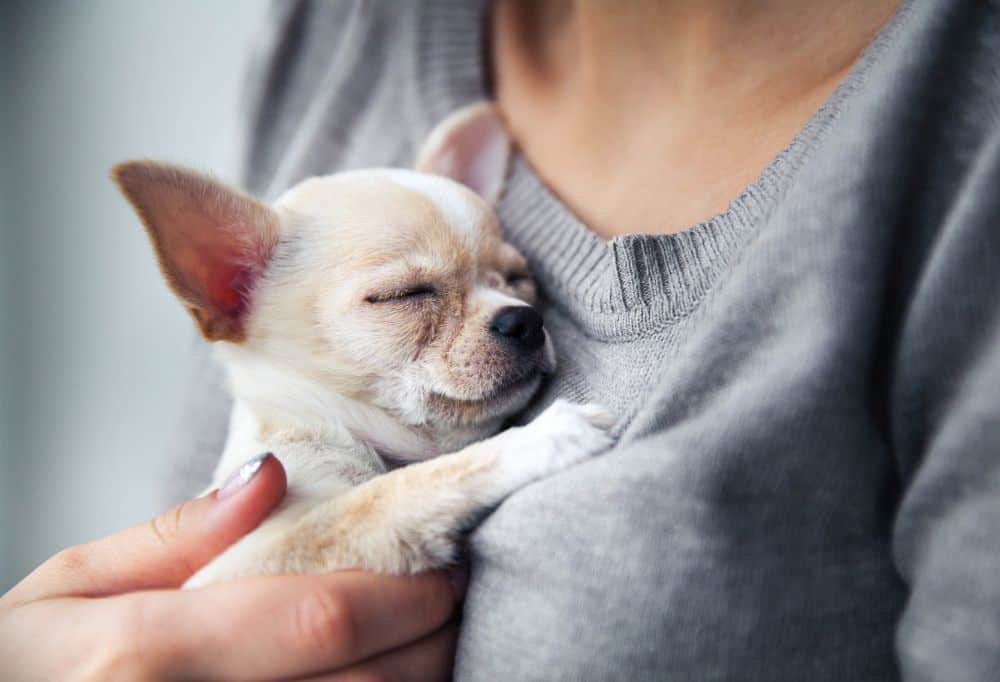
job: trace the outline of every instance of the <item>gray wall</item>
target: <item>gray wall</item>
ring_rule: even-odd
[[[0,272],[0,593],[58,548],[105,534],[153,515],[163,505],[167,445],[179,423],[180,405],[192,368],[193,328],[160,279],[140,226],[108,179],[108,167],[125,158],[155,157],[191,164],[233,180],[239,153],[242,82],[252,42],[267,14],[262,0],[89,0],[85,2],[3,2],[0,10]]]

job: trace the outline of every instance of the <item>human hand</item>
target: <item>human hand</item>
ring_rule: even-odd
[[[64,550],[50,558],[0,599],[0,679],[161,679],[166,677],[256,680],[300,677],[328,680],[432,680],[449,678],[457,629],[448,623],[456,606],[456,595],[446,574],[437,573],[408,577],[388,577],[361,571],[346,571],[320,576],[277,576],[243,579],[195,590],[176,589],[196,570],[259,523],[282,500],[286,479],[279,461],[269,455],[247,482],[239,478],[207,496],[186,502],[151,521],[94,542]]]

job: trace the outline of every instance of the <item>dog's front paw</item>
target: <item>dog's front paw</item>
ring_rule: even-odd
[[[507,432],[510,436],[504,446],[502,453],[504,467],[513,474],[520,475],[532,480],[563,470],[581,461],[606,451],[615,442],[609,431],[616,421],[614,416],[603,407],[595,404],[576,404],[561,400],[557,400],[532,422],[521,428]]]

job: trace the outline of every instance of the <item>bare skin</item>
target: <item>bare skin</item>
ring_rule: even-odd
[[[831,93],[899,4],[899,0],[628,0],[554,0],[542,3],[519,0],[496,1],[492,23],[492,53],[495,95],[512,135],[532,167],[585,224],[606,239],[629,233],[669,234],[683,230],[725,210],[791,140]]]

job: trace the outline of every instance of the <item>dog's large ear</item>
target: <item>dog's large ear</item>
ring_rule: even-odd
[[[263,272],[278,238],[278,218],[270,208],[241,193],[197,172],[185,168],[148,161],[131,161],[113,167],[112,177],[139,215],[153,244],[161,270],[171,288],[190,312],[204,337],[210,340],[240,341],[244,336],[244,321],[253,287]]]
[[[448,177],[468,186],[490,204],[495,204],[499,198],[507,170],[511,143],[496,108],[488,102],[481,102],[461,108],[449,116],[434,129],[420,150],[416,164],[416,170]]]

